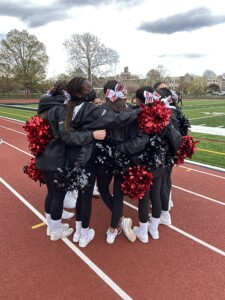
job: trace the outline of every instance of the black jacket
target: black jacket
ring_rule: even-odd
[[[91,103],[83,102],[73,121],[71,123],[72,127],[77,131],[88,132],[86,131],[102,129],[117,128],[119,132],[122,127],[127,125],[131,123],[136,119],[138,114],[140,110],[125,112],[116,113],[107,109],[103,106],[96,106]],[[88,161],[91,157],[94,147],[94,142],[88,144],[77,147],[70,147],[69,152],[69,164],[71,165],[75,162],[77,162],[84,167]],[[63,121],[60,125],[62,131],[64,127]]]
[[[38,154],[36,158],[36,164],[37,168],[43,171],[55,171],[58,167],[62,168],[67,165],[68,157],[68,146],[77,146],[91,144],[93,140],[92,131],[81,132],[77,131],[68,133],[64,129],[60,124],[62,118],[65,114],[66,107],[63,103],[66,97],[62,96],[57,96],[55,97],[46,97],[40,100],[39,103],[38,114],[43,114],[41,113],[46,112],[44,119],[48,121],[50,125],[51,139],[49,143],[45,148],[44,154]]]

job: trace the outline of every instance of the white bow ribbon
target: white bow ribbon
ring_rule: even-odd
[[[122,86],[124,85],[118,83],[115,88],[115,91],[110,89],[107,89],[105,96],[110,99],[110,101],[114,102],[119,98],[124,98],[124,96],[123,92],[125,88],[125,86]]]
[[[152,92],[144,91],[145,103],[146,104],[150,104],[157,100],[159,100],[161,98],[160,94],[159,94],[156,92],[150,93]]]
[[[173,104],[173,100],[171,96],[170,94],[167,98],[164,98],[160,100],[165,103],[166,107],[169,107],[172,102]]]

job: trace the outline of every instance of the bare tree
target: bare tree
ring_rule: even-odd
[[[23,84],[26,89],[27,85],[31,86],[37,81],[42,80],[45,76],[45,69],[48,62],[48,58],[44,44],[39,41],[34,35],[29,34],[26,30],[20,31],[14,29],[7,34],[6,38],[1,40],[0,47],[0,71],[1,75],[10,77],[15,79]]]
[[[68,55],[69,61],[75,68],[79,68],[83,70],[87,76],[92,84],[92,74],[96,74],[101,67],[109,65],[116,64],[119,60],[119,56],[117,52],[111,48],[107,48],[104,44],[101,43],[98,37],[89,33],[82,34],[73,34],[70,39],[66,39],[63,43],[67,51]]]
[[[164,65],[158,65],[155,69],[151,69],[147,74],[146,76],[148,79],[150,85],[154,85],[157,82],[164,82],[168,81],[169,76],[169,72],[165,67]]]

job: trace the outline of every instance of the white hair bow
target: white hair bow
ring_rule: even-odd
[[[122,86],[124,85],[118,83],[115,88],[115,91],[110,89],[107,89],[105,96],[110,99],[110,101],[114,102],[119,98],[124,98],[124,96],[123,92],[125,88],[125,86]]]
[[[150,93],[152,92],[144,91],[145,103],[146,104],[150,104],[157,100],[159,100],[161,98],[160,94],[159,94],[156,92]]]
[[[173,100],[171,96],[170,94],[167,98],[164,98],[160,100],[165,103],[166,107],[169,107],[172,102],[173,104]]]

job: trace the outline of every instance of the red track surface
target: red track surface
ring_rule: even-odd
[[[207,299],[225,299],[225,205],[225,174],[200,167],[185,165],[184,167],[174,168],[173,177],[173,195],[174,207],[171,212],[173,224],[171,228],[160,226],[160,239],[155,241],[151,239],[148,244],[143,244],[138,241],[132,244],[121,234],[112,246],[105,243],[105,233],[109,225],[110,215],[101,200],[97,198],[93,198],[93,210],[91,225],[96,231],[96,238],[86,249],[79,249],[106,274],[127,294],[134,299]],[[0,291],[1,299],[67,299],[117,299],[121,298],[116,292],[95,273],[62,241],[52,243],[45,235],[46,225],[33,230],[31,226],[43,222],[26,206],[1,182],[1,214],[2,220],[1,233],[1,269],[0,278],[2,291]],[[0,147],[0,177],[6,182],[42,214],[44,214],[43,203],[46,189],[33,182],[22,173],[22,166],[31,159],[28,155],[4,143]],[[23,124],[0,119],[0,138],[6,142],[28,153],[26,137],[22,128]],[[134,224],[138,224],[137,211],[125,205],[124,214],[132,218]],[[202,195],[216,200],[222,203],[216,203],[201,197]],[[189,237],[177,232],[177,228],[189,234]],[[125,200],[136,206],[136,201]],[[74,220],[68,221],[73,227]],[[199,194],[193,196],[189,191]],[[194,171],[196,170],[208,173],[206,174]],[[200,239],[195,242],[194,238]]]

